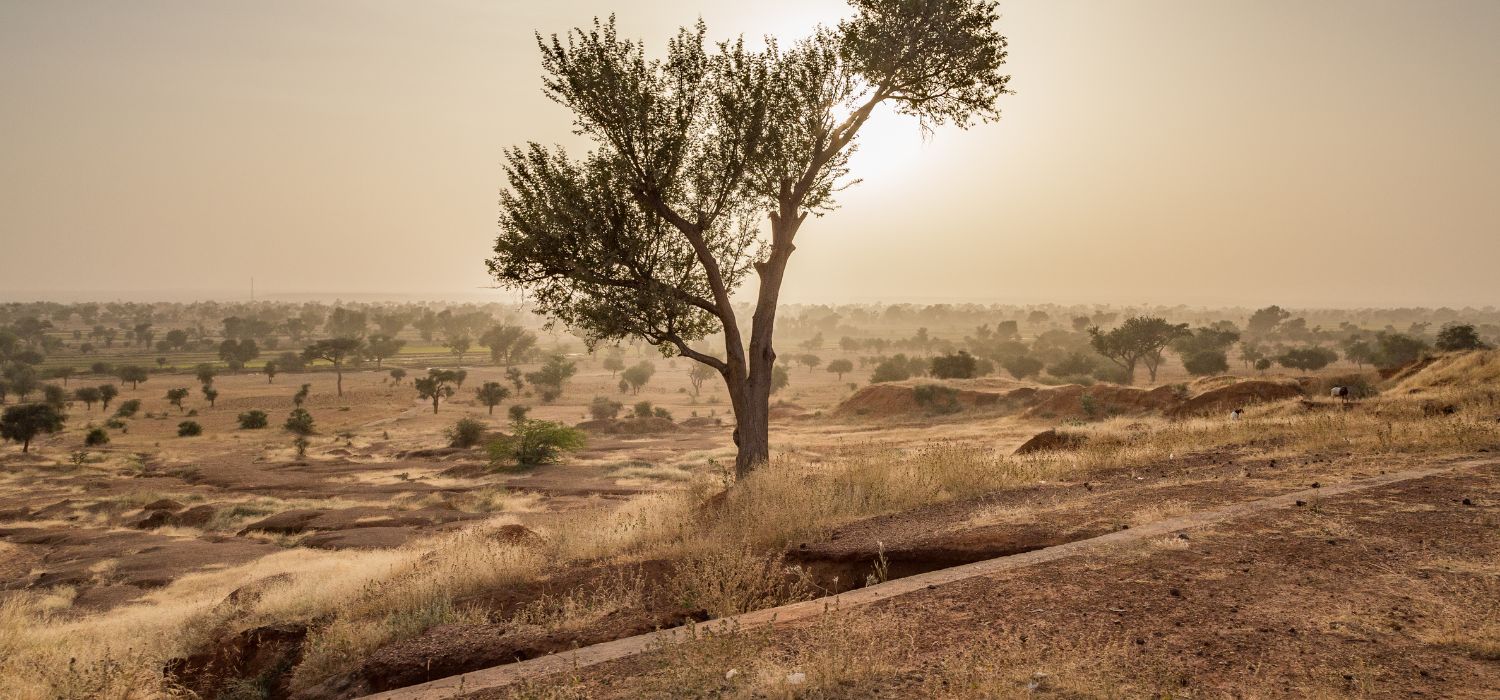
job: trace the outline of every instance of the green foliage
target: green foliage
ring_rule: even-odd
[[[503,402],[510,394],[509,389],[498,382],[486,382],[476,389],[476,397],[480,403],[488,408],[488,411],[491,415],[495,406]]]
[[[283,425],[284,430],[300,437],[305,437],[315,434],[316,430],[314,417],[306,410],[300,407],[292,409]]]
[[[268,414],[263,410],[253,409],[248,411],[240,413],[237,418],[239,427],[246,430],[263,429],[268,426]]]
[[[519,326],[506,324],[495,324],[479,336],[478,343],[482,346],[489,348],[491,360],[494,364],[508,366],[522,362],[535,350],[537,336]]]
[[[1284,367],[1305,371],[1316,371],[1322,369],[1338,359],[1337,353],[1330,349],[1317,346],[1307,346],[1309,347],[1287,349],[1275,358],[1276,362]]]
[[[529,413],[530,408],[526,406],[518,404],[513,404],[509,408],[507,413],[511,421],[516,422],[526,420]]]
[[[930,361],[930,372],[933,377],[943,379],[965,379],[977,376],[977,359],[966,351],[960,351],[954,354],[950,354],[933,357]]]
[[[478,445],[483,439],[486,427],[483,422],[469,417],[465,417],[456,422],[447,432],[451,447],[468,448]]]
[[[177,433],[178,437],[193,437],[201,435],[203,430],[200,424],[195,421],[189,421],[180,422],[177,427]]]
[[[1185,370],[1195,376],[1209,376],[1223,373],[1228,370],[1228,361],[1224,350],[1200,349],[1182,357]]]
[[[29,444],[37,435],[54,433],[62,430],[66,417],[59,407],[45,403],[34,403],[8,407],[0,417],[0,439],[23,443],[23,452],[29,451]]]
[[[191,392],[186,388],[180,387],[167,390],[165,397],[169,403],[177,407],[180,411],[184,410],[183,402]]]
[[[589,405],[589,409],[591,417],[596,420],[607,420],[616,418],[619,414],[623,407],[622,403],[597,395]]]
[[[1262,357],[1254,361],[1254,368],[1258,371],[1263,373],[1271,368],[1273,364],[1271,358]]]
[[[629,385],[632,394],[638,394],[640,389],[651,379],[655,372],[655,366],[650,361],[642,361],[624,370],[621,375],[622,381]]]
[[[1277,326],[1291,317],[1291,313],[1278,306],[1274,305],[1257,310],[1252,314],[1247,323],[1247,329],[1251,335],[1261,336],[1266,335],[1276,330]]]
[[[828,372],[836,374],[838,379],[841,381],[844,374],[853,371],[854,367],[853,363],[847,359],[837,359],[829,362],[825,369]]]
[[[1097,327],[1089,329],[1091,345],[1096,352],[1113,362],[1124,371],[1124,384],[1133,383],[1137,363],[1145,363],[1152,381],[1155,380],[1161,357],[1161,351],[1170,343],[1188,332],[1186,324],[1172,324],[1161,318],[1153,317],[1133,317],[1126,320],[1121,326],[1106,332]]]
[[[1029,355],[1020,355],[1004,359],[1002,365],[1015,379],[1025,379],[1029,377],[1035,377],[1040,374],[1044,365],[1043,361]]]
[[[86,433],[84,443],[88,447],[100,447],[106,445],[110,442],[110,437],[107,431],[103,428],[92,428]]]
[[[1074,352],[1046,367],[1047,373],[1055,377],[1069,377],[1090,375],[1096,368],[1096,361],[1088,355],[1078,352]]]
[[[499,469],[508,462],[521,467],[537,466],[558,461],[564,453],[581,448],[585,443],[585,434],[581,431],[555,422],[527,419],[521,419],[511,423],[512,434],[498,438],[490,442],[487,447],[491,465]]]
[[[133,388],[137,388],[140,383],[149,380],[149,373],[146,368],[138,365],[125,365],[116,368],[116,376],[120,379],[122,383],[127,382],[131,383]]]
[[[639,401],[633,407],[633,415],[637,418],[650,418],[653,414],[653,404],[649,401]]]
[[[1484,349],[1490,347],[1481,340],[1474,325],[1468,324],[1449,323],[1444,325],[1438,334],[1436,340],[1437,349],[1448,352]]]
[[[525,374],[526,381],[536,388],[543,402],[551,402],[562,395],[565,383],[576,373],[576,364],[561,355],[551,355],[539,370]]]
[[[112,384],[104,384],[97,387],[99,394],[99,398],[102,410],[108,410],[110,403],[118,396],[119,390]]]
[[[139,412],[142,405],[140,399],[130,399],[123,402],[116,408],[115,416],[122,418],[132,418]]]
[[[367,357],[376,360],[378,368],[385,358],[396,356],[407,342],[384,334],[372,335],[368,340],[364,350]]]
[[[770,390],[772,394],[777,393],[790,384],[790,378],[789,374],[785,368],[779,365],[773,365],[772,376]]]
[[[389,370],[388,374],[392,385],[399,385],[407,375],[406,369],[401,368],[394,368]]]
[[[73,392],[74,399],[85,404],[87,410],[92,410],[93,404],[101,401],[102,397],[100,390],[96,387],[80,387]]]
[[[455,384],[458,379],[457,373],[452,370],[434,369],[429,370],[429,376],[420,378],[414,380],[413,385],[421,399],[431,400],[434,414],[438,413],[439,403],[442,399],[451,398],[456,392]]]
[[[871,383],[902,381],[910,378],[913,374],[913,367],[919,361],[910,359],[905,354],[899,354],[883,359],[875,366],[871,378]]]
[[[214,406],[219,395],[219,391],[215,388],[209,385],[204,385],[200,388],[205,399],[209,402],[211,407]]]
[[[1429,348],[1425,342],[1412,336],[1398,333],[1379,333],[1376,339],[1376,366],[1385,369],[1395,368],[1419,360]]]

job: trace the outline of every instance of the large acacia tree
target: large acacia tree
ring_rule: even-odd
[[[679,30],[662,59],[647,58],[643,43],[618,37],[613,20],[538,41],[543,58],[545,93],[574,113],[576,130],[596,147],[581,158],[534,143],[508,151],[499,236],[488,269],[502,285],[528,291],[540,311],[572,327],[594,343],[636,337],[714,368],[725,380],[736,419],[737,473],[742,477],[768,459],[768,406],[776,355],[772,342],[779,292],[800,229],[809,214],[822,215],[835,207],[834,194],[851,182],[848,161],[862,127],[881,105],[920,119],[925,129],[950,123],[961,127],[998,118],[996,99],[1006,92],[1006,40],[995,31],[996,5],[988,0],[850,0],[854,16],[793,45],[751,50],[741,40],[710,45],[703,24]],[[748,326],[737,316],[730,298],[753,274],[759,283]],[[696,350],[691,341],[721,333],[724,353]]]

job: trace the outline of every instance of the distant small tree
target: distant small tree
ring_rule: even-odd
[[[284,430],[293,434],[294,438],[293,444],[299,459],[306,456],[306,450],[309,444],[308,437],[315,434],[315,422],[313,416],[307,411],[299,407],[292,410],[283,426]]]
[[[453,370],[431,369],[428,376],[415,379],[413,384],[420,398],[432,401],[434,414],[438,413],[440,401],[453,396],[456,391],[454,385],[455,379]]]
[[[641,401],[634,404],[633,409],[633,416],[636,418],[650,418],[653,414],[653,404],[649,401]]]
[[[217,399],[219,395],[219,391],[212,386],[206,384],[201,387],[202,394],[209,403],[210,407],[214,407]]]
[[[1071,319],[1071,325],[1074,331],[1084,332],[1093,324],[1089,316],[1079,316]]]
[[[1474,325],[1468,324],[1449,323],[1444,325],[1438,333],[1435,344],[1438,350],[1447,352],[1488,349],[1488,345],[1481,340]]]
[[[211,364],[203,363],[196,366],[195,371],[195,376],[200,383],[205,386],[211,385],[214,382],[217,372]]]
[[[476,395],[481,404],[487,406],[489,415],[493,415],[493,409],[511,395],[509,389],[498,382],[486,382],[476,389]]]
[[[301,407],[309,397],[311,385],[306,383],[305,383],[300,386],[298,390],[293,396],[292,401],[295,407]]]
[[[101,410],[107,411],[114,398],[118,396],[118,389],[112,384],[104,384],[97,387],[101,403]]]
[[[1262,374],[1263,374],[1272,367],[1272,362],[1269,358],[1261,357],[1255,361],[1254,368]]]
[[[82,387],[74,391],[74,396],[75,400],[82,402],[86,405],[87,410],[92,410],[93,404],[99,402],[102,397],[99,389],[95,387]]]
[[[838,359],[830,361],[825,369],[831,373],[835,373],[839,381],[842,381],[843,375],[854,370],[853,362],[847,359]]]
[[[1277,363],[1284,367],[1305,371],[1315,371],[1320,370],[1337,360],[1337,353],[1330,349],[1315,346],[1287,349],[1275,358]]]
[[[65,387],[67,386],[70,378],[75,372],[75,368],[71,366],[60,366],[49,371],[52,378],[61,379]],[[1469,328],[1472,330],[1472,326]]]
[[[526,357],[532,353],[536,345],[536,335],[519,326],[506,324],[496,324],[484,332],[478,339],[479,344],[489,348],[492,363],[510,368],[515,364],[524,361]]]
[[[1228,362],[1226,354],[1222,350],[1202,349],[1193,352],[1183,357],[1184,368],[1193,376],[1209,376],[1223,373],[1228,370]]]
[[[200,436],[203,431],[201,426],[198,422],[189,420],[178,423],[177,432],[178,437],[193,437]]]
[[[526,420],[530,409],[526,406],[518,404],[514,404],[508,408],[508,416],[512,422]]]
[[[524,467],[548,464],[558,461],[563,453],[581,448],[585,443],[585,436],[582,431],[554,422],[522,418],[512,423],[511,434],[492,441],[488,447],[492,465],[498,467],[507,461],[513,461],[518,466]]]
[[[462,448],[470,448],[482,442],[486,427],[483,422],[465,416],[455,423],[447,432],[451,447]]]
[[[135,416],[141,409],[141,401],[138,399],[130,399],[122,402],[115,412],[115,416],[121,418],[130,418]]]
[[[596,420],[607,420],[616,418],[624,406],[619,402],[600,396],[594,398],[589,407],[591,417]]]
[[[1124,370],[1125,384],[1132,384],[1137,364],[1145,362],[1151,379],[1154,384],[1161,357],[1161,351],[1176,338],[1187,332],[1187,324],[1172,324],[1163,319],[1155,317],[1131,317],[1115,329],[1104,331],[1096,326],[1089,329],[1090,341],[1094,350]]]
[[[620,355],[612,354],[605,357],[602,362],[603,369],[609,370],[613,379],[619,372],[625,368],[624,359]]]
[[[313,416],[305,409],[295,407],[289,414],[283,425],[284,430],[300,436],[309,436],[315,434],[315,422]]]
[[[43,403],[34,403],[8,407],[0,417],[0,439],[22,443],[23,452],[29,452],[30,442],[38,435],[55,433],[63,429],[66,416],[58,407]]]
[[[460,389],[466,380],[468,375],[467,371],[464,369],[455,369],[452,376],[456,387]]]
[[[89,430],[86,434],[84,444],[87,447],[100,447],[106,445],[110,442],[110,437],[107,431],[103,428],[96,427]]]
[[[1038,376],[1044,367],[1044,361],[1028,355],[1015,355],[1004,359],[1001,364],[1007,372],[1017,379],[1024,379]]]
[[[1427,344],[1422,340],[1409,335],[1398,333],[1379,333],[1376,339],[1377,350],[1376,359],[1377,366],[1386,369],[1396,368],[1415,361],[1421,358],[1428,348]]]
[[[527,382],[538,389],[541,399],[545,402],[550,402],[561,396],[565,384],[576,372],[576,365],[561,355],[552,355],[538,371],[525,374]]]
[[[892,357],[883,359],[876,364],[870,379],[871,383],[877,383],[903,381],[912,377],[911,364],[905,355],[899,354]]]
[[[648,361],[642,361],[624,370],[621,375],[622,380],[629,384],[632,394],[638,394],[640,389],[650,381],[655,371],[654,365]]]
[[[770,391],[772,394],[777,393],[789,385],[790,381],[789,374],[785,368],[779,365],[773,365],[772,377]]]
[[[42,386],[43,402],[56,407],[60,409],[65,408],[69,398],[68,392],[62,387],[58,385],[49,383]]]
[[[274,360],[267,360],[262,367],[262,371],[268,380],[268,384],[274,383],[274,379],[279,371],[278,363]]]
[[[376,360],[378,370],[381,366],[384,359],[396,356],[405,345],[406,341],[382,334],[372,335],[367,341],[365,350],[366,356]]]
[[[220,344],[218,351],[219,356],[231,370],[237,371],[243,368],[247,363],[260,355],[260,350],[255,340],[248,338],[239,340],[227,339]]]
[[[267,428],[268,423],[268,416],[266,412],[258,409],[253,409],[239,414],[237,418],[240,429],[250,430]]]
[[[455,337],[446,339],[444,344],[455,357],[458,364],[461,364],[464,356],[472,346],[473,340],[467,334]]]
[[[514,386],[516,393],[520,393],[524,387],[523,374],[519,368],[513,367],[508,367],[505,372],[506,379]]]
[[[1057,378],[1088,376],[1096,369],[1096,362],[1088,355],[1081,352],[1072,352],[1046,367],[1047,373]]]
[[[822,360],[818,355],[810,353],[805,353],[800,355],[796,358],[798,362],[806,367],[810,370],[815,368],[821,364]]]
[[[178,407],[180,412],[184,411],[183,402],[191,392],[186,388],[173,388],[166,391],[166,398],[170,404]]]
[[[961,379],[972,378],[976,376],[978,363],[975,357],[966,351],[960,351],[955,353],[933,357],[929,362],[931,375],[936,378],[943,379]]]
[[[149,374],[146,368],[138,365],[126,365],[117,368],[116,375],[120,380],[122,385],[127,382],[131,383],[133,389],[138,388],[139,383],[149,380]]]
[[[1275,330],[1278,325],[1290,318],[1292,314],[1278,306],[1273,305],[1255,311],[1248,319],[1246,327],[1250,334],[1256,336],[1264,336]]]
[[[332,363],[336,373],[336,383],[337,395],[342,397],[342,368],[345,361],[356,356],[363,346],[363,341],[357,338],[349,337],[343,337],[317,341],[304,349],[303,356],[307,361],[324,360]],[[361,313],[361,326],[363,325]]]
[[[700,396],[702,385],[709,379],[717,375],[719,371],[708,365],[695,362],[690,369],[688,377],[692,390],[693,397],[696,399]]]
[[[392,386],[399,386],[402,381],[407,375],[406,369],[401,368],[393,368],[388,372]]]

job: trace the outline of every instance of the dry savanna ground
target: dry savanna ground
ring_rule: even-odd
[[[1380,394],[1346,406],[1326,398],[1327,377],[1220,378],[1155,389],[1044,387],[994,378],[944,384],[920,380],[864,389],[868,376],[794,367],[773,418],[774,463],[725,491],[733,450],[722,388],[690,394],[687,361],[663,362],[640,396],[620,396],[613,374],[589,357],[555,404],[521,396],[488,412],[472,400],[474,386],[505,379],[500,367],[471,367],[462,392],[438,411],[377,371],[346,372],[340,398],[331,373],[221,375],[215,407],[200,401],[192,375],[159,374],[115,400],[142,399],[143,411],[104,448],[83,449],[83,431],[108,416],[76,406],[66,432],[0,452],[0,698],[353,697],[685,623],[713,630],[713,619],[860,587],[872,582],[1074,541],[1191,512],[1365,476],[1470,460],[1450,473],[1248,517],[1192,533],[939,588],[785,629],[713,634],[640,657],[480,694],[534,697],[714,696],[773,697],[1387,696],[1480,697],[1500,692],[1500,354],[1450,354],[1377,384]],[[464,415],[506,431],[505,408],[519,400],[535,417],[578,424],[596,395],[666,407],[674,425],[594,424],[585,447],[558,464],[529,470],[493,469],[481,450],[449,448],[443,431]],[[302,382],[319,431],[303,459],[278,427]],[[1034,434],[1054,427],[1065,434],[1050,450],[1012,454]],[[239,430],[234,417],[253,408],[271,413],[270,429]],[[182,412],[161,397],[176,385],[195,389]],[[176,437],[188,409],[205,430],[201,437]],[[1227,409],[1244,405],[1244,419],[1228,421]],[[1162,386],[1183,381],[1169,368]]]

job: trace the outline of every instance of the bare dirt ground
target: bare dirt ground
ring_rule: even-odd
[[[438,411],[377,371],[346,372],[340,399],[331,373],[220,376],[217,406],[200,402],[191,375],[159,375],[115,400],[142,399],[143,412],[105,448],[82,450],[82,432],[108,415],[76,406],[67,431],[40,441],[28,456],[9,446],[0,452],[0,596],[41,610],[0,632],[46,621],[52,641],[28,641],[49,689],[17,697],[132,697],[118,688],[150,685],[161,693],[205,697],[351,697],[960,564],[1071,542],[1200,510],[1500,450],[1493,395],[1450,397],[1453,381],[1389,388],[1389,400],[1351,407],[1287,398],[1253,407],[1243,424],[1212,418],[1163,416],[1187,400],[1159,389],[1147,400],[1111,389],[1094,403],[1073,389],[1052,397],[1045,413],[1005,405],[921,403],[875,413],[844,410],[865,378],[797,368],[773,415],[773,446],[781,461],[762,484],[717,496],[734,457],[722,389],[690,396],[686,361],[664,362],[640,396],[621,396],[610,372],[585,359],[562,400],[545,406],[525,396],[488,411],[471,399],[479,383],[505,380],[500,367],[471,367],[462,391]],[[918,595],[786,633],[747,635],[505,691],[538,696],[709,695],[864,697],[1058,695],[1261,695],[1456,694],[1494,687],[1497,473],[1494,469],[1325,502],[1172,540]],[[521,472],[491,469],[481,449],[450,449],[442,432],[464,415],[505,431],[504,410],[519,400],[538,418],[584,424],[594,396],[665,406],[678,422],[646,434],[590,428],[588,446],[559,464]],[[85,636],[104,637],[138,615],[171,618],[175,636],[122,674],[108,644],[81,681],[66,662]],[[302,460],[279,427],[301,383],[308,383],[319,434]],[[1076,449],[1023,457],[1009,453],[1049,427],[1086,436]],[[958,387],[971,392],[1056,391],[989,378]],[[239,430],[234,416],[253,408],[270,413],[269,429]],[[1333,623],[1358,626],[1365,646],[1330,637]],[[161,397],[175,385],[195,389],[182,412]],[[1458,400],[1458,413],[1427,417],[1419,403]],[[1397,609],[1425,620],[1393,631],[1383,627]],[[201,422],[203,437],[177,438],[179,420]],[[1433,626],[1446,617],[1467,620],[1465,630]],[[1401,679],[1414,668],[1433,690]]]
[[[631,659],[464,697],[1024,697],[1495,697],[1500,681],[1500,467],[1492,466],[1400,483],[1266,513],[1097,555],[1075,557],[931,589],[778,629],[713,634]]]

